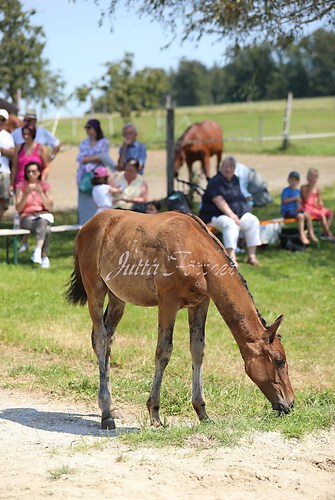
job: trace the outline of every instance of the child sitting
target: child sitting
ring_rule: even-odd
[[[122,188],[113,186],[109,184],[109,173],[107,168],[103,166],[99,166],[95,168],[91,182],[93,186],[92,195],[94,201],[97,206],[96,214],[104,210],[113,208],[113,201],[112,194],[122,192]]]
[[[281,212],[284,218],[297,218],[299,237],[301,241],[304,245],[309,245],[310,242],[306,235],[304,230],[305,222],[311,239],[316,243],[318,240],[314,232],[312,221],[309,214],[304,212],[300,205],[300,191],[297,187],[299,183],[300,177],[299,173],[293,170],[288,177],[288,186],[283,189],[281,196]]]
[[[331,223],[333,219],[334,215],[333,211],[324,207],[324,204],[321,198],[320,192],[317,186],[317,182],[319,175],[318,169],[313,168],[309,168],[307,175],[307,183],[301,187],[302,207],[309,214],[320,221],[324,232],[323,237],[325,239],[334,240],[334,236],[330,229]]]

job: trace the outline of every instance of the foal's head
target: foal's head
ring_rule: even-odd
[[[283,319],[281,315],[271,326],[267,327],[266,331],[255,347],[254,353],[245,363],[246,372],[251,379],[261,390],[271,403],[274,410],[284,413],[288,413],[294,406],[294,394],[289,377],[285,351],[280,338],[276,333]]]

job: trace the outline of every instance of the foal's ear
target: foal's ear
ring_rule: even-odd
[[[267,327],[267,331],[264,335],[264,340],[269,344],[271,344],[276,336],[277,332],[279,329],[284,319],[284,315],[282,315],[278,317],[273,324]]]

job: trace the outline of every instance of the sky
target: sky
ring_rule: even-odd
[[[216,63],[223,64],[225,47],[223,43],[215,43],[215,37],[206,36],[197,46],[190,42],[181,43],[181,37],[175,38],[171,46],[166,49],[161,48],[170,40],[169,35],[159,23],[151,22],[149,17],[139,19],[137,15],[130,13],[124,8],[119,8],[113,18],[113,32],[108,16],[105,16],[103,26],[99,28],[100,8],[95,5],[93,0],[76,0],[75,4],[68,0],[22,0],[24,10],[34,9],[38,12],[31,19],[31,24],[43,27],[46,37],[46,47],[42,55],[50,61],[49,69],[54,72],[59,71],[67,84],[65,91],[68,96],[75,88],[98,78],[103,75],[105,62],[119,62],[124,56],[125,52],[132,52],[134,56],[134,69],[139,70],[145,67],[158,67],[167,70],[171,68],[177,69],[180,59],[197,60],[210,67]],[[68,101],[67,107],[56,111],[62,116],[80,116],[89,108],[88,104],[80,105],[76,100]],[[55,116],[55,110],[51,107],[43,116]],[[104,5],[109,6],[109,0],[103,0]],[[25,106],[23,101],[21,108]]]

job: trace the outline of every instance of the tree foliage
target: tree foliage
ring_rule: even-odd
[[[133,62],[134,54],[126,52],[122,60],[118,62],[107,62],[105,65],[106,71],[98,81],[92,81],[90,84],[79,87],[75,90],[75,95],[79,101],[86,101],[87,97],[95,91],[100,91],[101,95],[95,100],[94,111],[115,112],[119,112],[125,121],[129,121],[131,112],[149,109],[154,109],[162,105],[169,88],[168,78],[164,70],[157,68],[145,68],[139,71],[135,72]]]
[[[11,98],[13,102],[17,103],[19,89],[27,100],[41,101],[44,106],[47,102],[57,104],[63,99],[62,90],[65,84],[59,73],[52,73],[49,67],[49,61],[42,56],[45,45],[45,35],[41,27],[32,25],[32,19],[35,14],[35,10],[24,11],[22,2],[18,0],[0,0],[0,59],[1,69],[0,90],[5,98]]]
[[[112,24],[117,7],[122,4],[126,3],[128,10],[141,16],[148,16],[162,23],[174,37],[181,24],[183,40],[188,39],[198,40],[207,34],[215,35],[219,39],[226,38],[229,42],[237,46],[263,41],[271,41],[278,45],[296,40],[302,37],[305,27],[316,21],[323,21],[323,26],[331,29],[335,28],[335,0],[259,0],[255,1],[243,0],[149,0],[129,0],[125,2],[121,0],[109,0],[109,6],[106,8],[106,0],[94,0],[96,4],[100,5],[103,12],[109,14]]]
[[[269,43],[264,43],[244,48],[237,51],[231,50],[227,64],[222,67],[215,65],[210,69],[198,61],[181,59],[176,70],[171,69],[168,73],[159,68],[146,68],[134,72],[133,53],[126,53],[123,59],[117,63],[109,62],[105,64],[106,70],[105,74],[95,81],[76,89],[75,94],[78,100],[85,102],[88,96],[97,91],[101,93],[95,104],[95,111],[113,112],[118,110],[125,121],[129,120],[131,112],[157,108],[165,104],[165,94],[171,94],[178,106],[191,106],[217,104],[229,102],[242,102],[247,100],[284,99],[290,90],[295,97],[311,97],[335,95],[335,34],[321,29],[286,48],[276,48]]]

